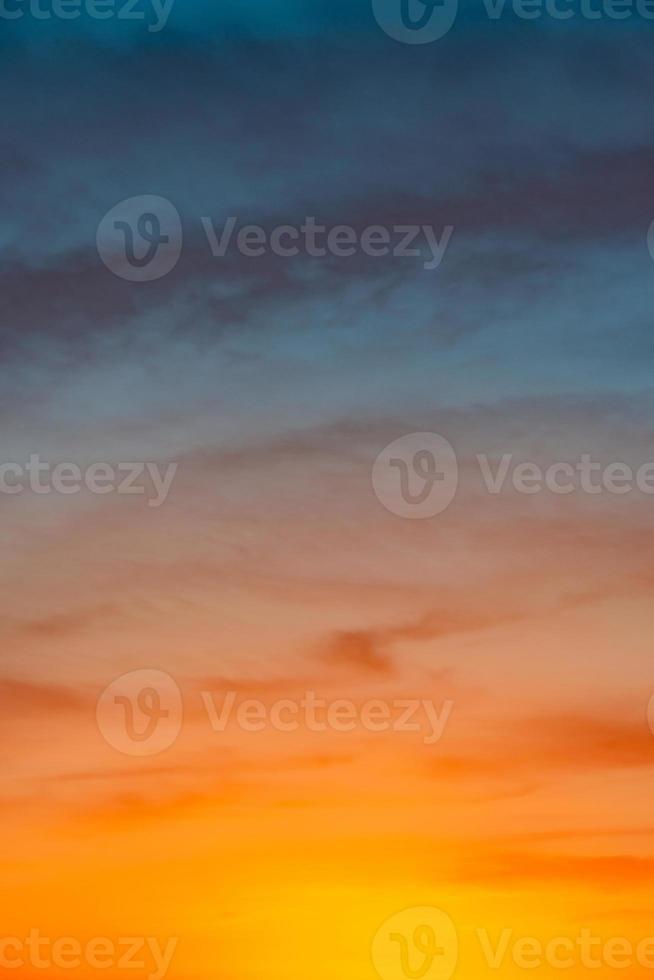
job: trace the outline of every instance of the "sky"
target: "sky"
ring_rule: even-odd
[[[131,20],[110,5],[107,18],[46,16],[50,0],[0,4],[0,62],[4,123],[0,137],[0,355],[2,359],[0,747],[3,827],[0,968],[16,978],[171,980],[472,980],[521,978],[527,969],[515,944],[528,941],[534,976],[611,977],[626,954],[605,949],[620,938],[636,949],[654,934],[652,922],[654,717],[651,639],[654,478],[624,481],[654,461],[653,335],[654,267],[647,236],[654,217],[651,77],[654,21],[636,12],[620,20],[595,0],[593,20],[574,2],[570,19],[520,16],[510,2],[493,18],[480,0],[462,2],[443,37],[405,44],[395,0],[175,0],[170,9],[139,0]],[[269,245],[275,228],[299,230],[309,221],[353,230],[353,254],[283,254]],[[44,463],[132,475],[135,484],[66,492],[20,480],[33,457]],[[32,933],[79,944],[81,962],[39,965],[25,940]],[[150,236],[167,238],[171,268],[126,266],[128,224],[144,256]],[[92,960],[87,945],[141,936],[142,964]],[[397,244],[399,227],[416,228],[413,254],[369,254],[360,243],[372,227]],[[421,489],[421,459],[446,465],[422,511],[398,489],[403,462],[414,499]],[[604,959],[594,967],[580,953],[584,928],[601,941]],[[263,229],[257,257],[236,236],[245,225]],[[627,966],[634,980],[654,970],[651,950]],[[327,723],[306,717],[311,697],[333,710]],[[576,468],[585,456],[597,467],[590,491]],[[232,219],[235,231],[222,256],[213,246]],[[156,969],[152,949],[170,944],[171,961]],[[622,463],[620,490],[605,473]],[[444,247],[436,259],[424,228]]]

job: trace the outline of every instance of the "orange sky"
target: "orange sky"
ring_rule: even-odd
[[[405,908],[436,907],[451,917],[459,937],[458,974],[464,980],[499,973],[484,961],[479,929],[494,947],[505,929],[512,937],[500,976],[521,975],[511,958],[514,939],[576,937],[585,926],[605,940],[624,936],[636,944],[649,935],[648,896],[654,864],[648,779],[654,757],[654,739],[648,727],[646,555],[636,548],[623,563],[633,591],[595,567],[576,536],[552,546],[551,527],[525,545],[517,536],[501,541],[488,528],[485,568],[454,552],[452,566],[440,560],[461,543],[456,512],[426,526],[439,561],[429,565],[418,589],[403,580],[402,555],[423,543],[412,525],[376,509],[355,531],[368,536],[367,558],[353,576],[343,560],[343,581],[333,578],[346,521],[315,537],[315,556],[302,581],[293,567],[302,537],[270,559],[281,571],[274,581],[235,558],[234,575],[218,563],[187,567],[184,556],[200,538],[173,533],[157,544],[158,519],[133,527],[133,539],[161,552],[153,575],[119,556],[110,513],[92,531],[96,548],[79,553],[89,570],[61,613],[56,611],[69,586],[67,570],[50,579],[57,548],[41,555],[38,617],[8,620],[15,677],[2,683],[5,844],[4,934],[23,937],[36,925],[46,936],[148,936],[179,939],[167,976],[186,980],[325,977],[370,980],[376,975],[370,944],[385,920]],[[325,731],[243,731],[234,721],[213,732],[202,692],[219,708],[230,690],[239,701],[256,698],[269,709],[280,698],[298,702],[308,690],[330,701],[420,699],[453,704],[441,740],[425,745],[425,719],[420,732]],[[95,702],[103,689],[123,672],[145,667],[168,672],[181,689],[185,717],[175,744],[151,758],[133,758],[108,746],[95,722]],[[41,662],[52,674],[35,682],[20,665]],[[391,570],[382,557],[392,544],[401,556]],[[114,548],[114,556],[102,567],[90,556]],[[587,971],[577,963],[566,975],[581,977]],[[92,976],[83,968],[54,975]],[[545,965],[537,975],[561,972]]]

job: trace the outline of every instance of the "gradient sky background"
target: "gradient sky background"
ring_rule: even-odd
[[[1,589],[2,935],[180,937],[170,978],[185,980],[373,980],[370,941],[386,918],[406,907],[434,905],[448,912],[460,932],[460,980],[521,976],[521,970],[489,971],[479,957],[475,928],[548,938],[590,927],[603,938],[651,936],[653,736],[646,721],[652,686],[652,497],[485,494],[474,467],[476,453],[544,461],[593,458],[638,464],[654,458],[652,383],[654,269],[645,238],[654,213],[654,21],[525,21],[509,14],[492,23],[469,3],[446,38],[424,46],[405,46],[384,35],[365,0],[177,0],[166,29],[154,35],[137,22],[0,21],[3,104],[0,246],[3,460],[179,462],[172,494],[159,510],[132,496],[3,496]],[[455,702],[443,740],[429,747],[416,735],[211,732],[199,694],[230,689],[270,702],[312,690],[331,698],[424,697]],[[230,214],[271,227],[316,215],[325,225],[452,224],[455,232],[440,269],[428,273],[414,258],[212,258],[199,218],[223,222]],[[187,718],[179,741],[154,759],[127,758],[106,745],[94,721],[97,696],[117,675],[144,666],[168,671],[182,688]],[[458,450],[461,480],[455,503],[432,521],[403,520],[384,510],[371,491],[371,465],[388,442],[413,431],[441,432]],[[101,262],[94,242],[99,221],[118,201],[141,193],[165,196],[182,214],[185,247],[177,268],[158,282],[138,284],[117,279]],[[82,969],[52,975],[92,977]]]

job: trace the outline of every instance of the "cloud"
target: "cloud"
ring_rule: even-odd
[[[358,673],[388,674],[392,669],[391,662],[388,656],[379,649],[379,642],[383,637],[373,631],[347,631],[336,634],[329,645],[326,655],[326,662],[338,666],[351,667]]]
[[[481,787],[498,786],[499,799],[507,785],[521,792],[536,792],[560,777],[568,774],[581,773],[589,775],[654,767],[654,740],[644,718],[644,710],[622,711],[621,716],[607,705],[606,716],[570,712],[537,716],[519,720],[507,720],[503,731],[496,731],[485,738],[483,746],[477,746],[472,754],[442,755],[425,763],[433,777],[446,782],[468,783],[473,794]]]
[[[86,707],[86,698],[73,688],[50,684],[4,678],[0,680],[0,716],[6,722],[10,719],[14,720],[19,717],[37,716],[57,713],[78,712]]]

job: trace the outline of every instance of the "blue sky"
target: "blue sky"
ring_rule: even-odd
[[[424,46],[402,45],[382,32],[368,3],[180,3],[163,31],[152,35],[142,23],[22,20],[2,23],[5,131],[0,142],[7,177],[2,186],[0,339],[6,370],[2,405],[14,451],[142,456],[243,461],[236,485],[248,487],[250,462],[268,445],[285,457],[286,440],[332,467],[338,432],[343,465],[367,468],[382,446],[403,431],[447,430],[465,454],[510,449],[535,455],[589,450],[637,459],[646,455],[652,436],[651,319],[654,268],[645,240],[654,214],[651,77],[654,25],[641,21],[525,21],[509,15],[491,22],[468,4],[447,36]],[[270,227],[315,216],[328,225],[424,223],[455,228],[443,263],[431,273],[412,259],[212,256],[202,229],[203,216],[221,225],[231,215]],[[112,275],[97,255],[96,231],[101,218],[120,200],[142,194],[162,195],[178,208],[184,231],[183,255],[171,273],[154,283],[132,284]],[[266,495],[265,473],[256,485]]]

